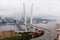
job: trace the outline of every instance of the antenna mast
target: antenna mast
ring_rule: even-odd
[[[33,9],[33,5],[32,3],[31,12],[31,19],[30,24],[32,24],[32,17]]]
[[[32,31],[33,31],[32,22],[32,17],[33,9],[33,5],[32,3],[31,12],[31,18],[30,22],[31,28],[30,26],[31,30]]]
[[[27,21],[25,10],[25,4],[23,3],[24,12],[25,18],[25,31],[27,31],[26,24],[27,24],[26,19]]]

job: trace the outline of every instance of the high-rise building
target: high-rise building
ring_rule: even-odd
[[[58,23],[60,22],[56,23],[54,31],[55,31],[58,37],[56,38],[59,40],[60,40],[60,23]]]

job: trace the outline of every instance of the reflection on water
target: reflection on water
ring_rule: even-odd
[[[19,27],[16,26],[18,25],[1,25],[0,27],[0,31],[4,31],[11,30],[20,31],[22,29],[26,28],[25,27],[24,25],[20,25],[20,29],[21,28],[20,30]],[[41,23],[37,24],[32,24],[34,25],[45,28],[45,29],[49,29],[54,28],[57,21],[51,21],[53,22],[49,21],[49,23],[45,24]]]
[[[0,31],[5,31],[12,30],[19,31],[18,27],[15,25],[4,25],[0,26]]]
[[[56,22],[50,22],[46,24],[38,23],[40,24],[34,24],[34,25],[45,28],[46,29],[50,29],[55,27]]]

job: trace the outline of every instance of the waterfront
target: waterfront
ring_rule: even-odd
[[[43,36],[34,39],[34,40],[44,40],[45,39],[45,40],[52,40],[56,38],[53,38],[53,36],[56,36],[55,33],[52,33],[51,27],[53,27],[52,29],[55,28],[51,25],[50,30],[49,27],[45,24],[43,27],[42,26],[38,26],[35,24],[36,28],[41,27],[44,28],[43,30],[44,30],[45,33],[44,34]],[[7,24],[7,25],[2,25],[0,26],[0,31],[16,30],[15,31],[20,31],[20,29],[16,25],[9,25]],[[21,25],[20,27],[24,28]],[[44,26],[46,27],[45,29]],[[51,35],[54,34],[54,35]],[[51,24],[51,23],[50,24]],[[46,26],[45,25],[46,25]],[[32,40],[33,40],[33,39]]]

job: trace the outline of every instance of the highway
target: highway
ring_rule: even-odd
[[[56,32],[53,32],[53,30],[46,29],[41,27],[35,26],[33,26],[41,29],[44,31],[44,35],[40,37],[32,39],[30,40],[54,40],[57,36]]]

